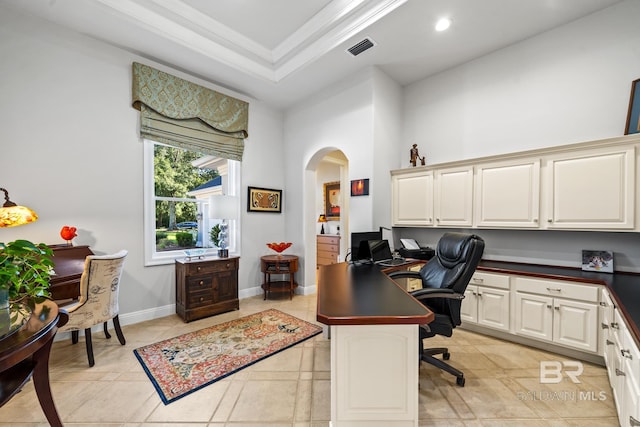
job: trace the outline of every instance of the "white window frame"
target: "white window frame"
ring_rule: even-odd
[[[144,164],[143,168],[144,174],[143,190],[144,204],[143,208],[144,222],[144,248],[145,266],[173,264],[177,258],[182,258],[186,255],[183,250],[163,251],[156,251],[155,207],[156,201],[162,197],[156,198],[154,192],[154,146],[156,142],[148,140],[143,140],[144,150]],[[241,183],[241,162],[228,160],[228,175],[226,175],[226,185],[222,183],[226,195],[239,196]],[[241,228],[240,217],[236,220],[228,220],[229,240],[229,255],[240,256]],[[198,213],[202,215],[202,230],[208,230],[218,221],[209,219],[209,200],[176,199],[180,201],[192,202],[198,204]],[[217,247],[207,247],[206,256],[217,256]],[[206,244],[209,244],[208,232],[203,232]],[[238,206],[239,215],[241,215],[240,206]],[[238,204],[240,205],[240,199],[238,196]]]

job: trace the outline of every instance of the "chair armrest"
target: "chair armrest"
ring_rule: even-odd
[[[443,298],[461,300],[466,297],[462,294],[456,293],[454,290],[445,288],[424,288],[414,291],[410,292],[410,295],[419,300],[427,299],[432,298]]]
[[[397,271],[389,273],[388,272],[388,277],[393,278],[391,279],[404,278],[410,278],[421,279],[419,272],[415,271]]]

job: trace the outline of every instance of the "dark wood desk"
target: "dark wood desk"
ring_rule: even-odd
[[[0,407],[9,401],[22,387],[33,376],[34,385],[40,405],[50,425],[56,427],[62,425],[51,394],[49,379],[49,356],[52,343],[59,327],[67,323],[68,315],[64,310],[60,310],[55,302],[42,298],[34,302],[34,308],[26,323],[17,331],[5,337],[0,339]]]
[[[263,282],[261,286],[264,291],[264,300],[273,292],[288,292],[291,300],[298,283],[295,280],[295,274],[298,270],[298,256],[292,255],[267,255],[261,257],[261,271],[264,277]],[[284,281],[271,281],[271,274],[279,274],[288,275],[288,280]]]
[[[80,294],[80,278],[84,269],[85,257],[94,254],[88,246],[71,246],[64,244],[62,245],[49,245],[53,251],[54,255],[52,259],[54,263],[54,270],[56,274],[52,277],[50,290],[52,294],[52,299],[56,300],[77,299]]]
[[[331,340],[331,422],[333,427],[380,424],[383,420],[387,425],[416,427],[418,422],[419,334],[418,328],[420,324],[427,324],[433,320],[434,314],[400,287],[376,266],[371,264],[358,266],[341,263],[319,267],[317,301],[317,321],[329,325]]]

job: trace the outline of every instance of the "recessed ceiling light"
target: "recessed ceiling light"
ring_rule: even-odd
[[[451,19],[447,18],[440,18],[442,19],[438,20],[435,26],[435,30],[439,32],[444,31],[450,27],[451,23]]]

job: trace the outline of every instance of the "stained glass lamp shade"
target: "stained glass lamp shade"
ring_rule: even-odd
[[[27,224],[36,221],[38,218],[37,214],[29,208],[24,206],[20,206],[13,202],[9,198],[8,192],[5,188],[0,188],[0,191],[4,192],[5,201],[3,205],[0,209],[0,228],[17,226]]]

